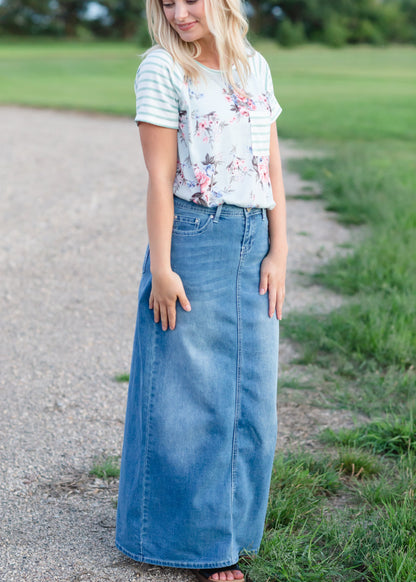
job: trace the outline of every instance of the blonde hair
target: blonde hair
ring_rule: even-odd
[[[220,69],[224,77],[233,88],[238,90],[232,69],[234,65],[243,87],[250,71],[248,59],[248,52],[253,50],[246,38],[248,23],[242,11],[241,0],[200,0],[205,2],[205,10],[208,28],[214,37],[219,57]],[[186,76],[195,81],[201,76],[201,70],[195,60],[202,52],[198,41],[192,42],[183,41],[167,20],[163,10],[162,0],[146,0],[146,11],[150,36],[154,44],[145,54],[157,47],[161,47],[168,51],[175,62],[179,63],[184,70]]]

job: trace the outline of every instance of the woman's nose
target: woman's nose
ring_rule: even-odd
[[[179,21],[179,20],[183,20],[187,16],[188,12],[187,6],[185,2],[184,2],[179,1],[175,2],[175,19]]]

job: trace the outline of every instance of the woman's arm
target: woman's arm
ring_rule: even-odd
[[[163,330],[174,329],[176,324],[176,301],[178,300],[184,310],[190,311],[191,307],[179,275],[173,272],[171,266],[171,241],[174,211],[173,196],[173,184],[176,172],[177,160],[177,130],[162,127],[147,123],[141,122],[139,128],[144,158],[149,177],[147,197],[147,219],[152,277],[152,288],[149,303],[149,307],[154,310],[154,320],[157,324],[160,320]]]
[[[288,250],[286,226],[286,207],[280,153],[276,126],[274,122],[271,126],[270,149],[270,163],[269,168],[273,197],[276,205],[272,210],[268,210],[270,248],[268,253],[262,262],[260,282],[260,294],[269,293],[269,316],[272,317],[275,311],[278,319],[282,319],[282,311],[285,294],[286,263]]]

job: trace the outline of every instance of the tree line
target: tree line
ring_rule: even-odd
[[[288,46],[310,42],[319,42],[335,46],[341,46],[348,43],[386,44],[391,42],[404,43],[416,43],[416,0],[320,0],[249,0],[244,3],[250,22],[251,34],[273,38],[281,44]],[[133,39],[143,44],[148,42],[143,0],[0,0],[0,33],[12,35],[37,35],[73,38],[110,38]]]
[[[83,0],[3,0],[0,4],[0,31],[12,35],[29,35],[58,36],[70,38],[84,37],[108,37],[130,39],[136,36],[139,28],[144,19],[144,0],[100,0],[96,2]]]

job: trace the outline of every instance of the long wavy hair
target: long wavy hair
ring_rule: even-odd
[[[220,69],[224,77],[233,88],[238,90],[232,71],[233,64],[243,87],[250,69],[248,59],[248,54],[252,49],[246,37],[248,29],[247,20],[242,10],[241,0],[202,0],[205,4],[205,11],[208,28],[215,38],[216,46],[219,56]],[[198,42],[185,42],[167,21],[163,9],[162,0],[146,0],[146,11],[149,30],[153,45],[145,54],[157,47],[162,47],[170,53],[174,61],[181,65],[187,77],[196,81],[201,75],[201,70],[194,60],[201,54],[201,48]]]

